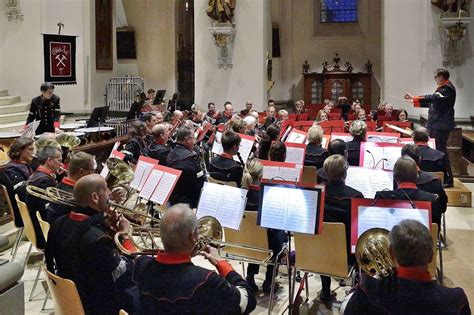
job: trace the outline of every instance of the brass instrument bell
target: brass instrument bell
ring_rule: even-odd
[[[197,242],[192,252],[192,256],[195,256],[205,249],[208,245],[214,241],[221,242],[223,238],[223,230],[222,226],[217,219],[211,216],[204,216],[198,220],[198,231],[199,237]]]
[[[60,146],[65,148],[70,149],[74,148],[80,145],[81,141],[77,136],[72,133],[66,132],[58,135],[55,140]]]
[[[359,266],[364,272],[373,277],[382,278],[388,277],[393,272],[395,265],[389,254],[389,231],[382,228],[373,228],[364,232],[359,238],[356,245],[355,255]]]

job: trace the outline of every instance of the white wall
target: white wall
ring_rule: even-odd
[[[265,63],[266,53],[269,49],[268,40],[271,36],[269,0],[240,0],[236,2],[235,18],[236,30],[233,52],[233,67],[229,69],[217,68],[217,52],[211,35],[207,29],[212,25],[212,21],[205,13],[208,4],[208,0],[195,0],[194,4],[195,22],[195,102],[200,106],[206,108],[209,101],[215,102],[218,109],[222,109],[224,102],[228,100],[232,102],[235,110],[244,108],[245,100],[252,100],[256,109],[261,111],[266,103],[266,74]]]
[[[397,107],[407,109],[410,116],[418,117],[422,113],[427,114],[428,109],[416,109],[402,100],[405,91],[410,91],[416,94],[432,94],[436,86],[433,77],[433,71],[437,68],[442,66],[441,30],[439,24],[441,10],[424,0],[383,0],[382,36],[382,56],[383,63],[382,78],[382,88],[383,98]],[[470,24],[464,44],[464,53],[465,62],[462,66],[448,69],[451,75],[451,80],[457,88],[457,97],[455,107],[455,118],[466,118],[474,114],[472,105],[474,98],[474,60],[472,50],[472,46],[474,42],[474,27]]]

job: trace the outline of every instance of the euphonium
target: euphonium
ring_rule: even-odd
[[[381,228],[373,228],[364,232],[359,238],[356,245],[355,255],[359,266],[364,272],[373,277],[381,278],[385,278],[392,274],[395,267],[395,265],[390,256],[389,251],[389,231]]]
[[[196,256],[202,251],[211,243],[214,241],[221,242],[223,238],[223,229],[221,225],[217,219],[211,216],[204,216],[198,220],[198,231],[199,237],[192,252],[192,256]]]
[[[109,172],[105,180],[106,180],[108,188],[115,194],[122,196],[121,200],[115,200],[119,203],[125,203],[129,198],[131,194],[130,187],[129,189],[128,184],[133,181],[134,175],[133,169],[125,162],[117,158],[111,157],[107,159],[106,164],[109,170]]]
[[[70,133],[66,132],[58,135],[55,140],[60,146],[65,148],[70,149],[74,148],[80,145],[81,141],[74,133]]]

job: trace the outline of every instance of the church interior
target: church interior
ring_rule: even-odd
[[[0,0],[0,314],[119,314],[191,313],[314,314],[420,314],[470,314],[469,303],[474,301],[474,210],[473,206],[474,176],[474,52],[473,4],[467,0]],[[121,257],[105,281],[116,291],[102,295],[118,301],[112,311],[103,300],[97,305],[86,276],[68,279],[61,267],[66,253],[73,262],[71,274],[85,273],[81,254],[74,254],[66,235],[56,240],[67,224],[83,227],[97,217],[113,222],[103,234],[113,245],[114,257]],[[205,243],[195,256],[187,252],[185,262],[202,268],[189,275],[177,270],[175,280],[152,287],[179,258],[175,247],[185,230],[189,215],[199,224],[189,235]],[[111,212],[99,210],[92,215],[81,211],[93,204],[100,208],[101,192],[81,184],[82,175],[106,184]],[[391,276],[399,280],[400,295],[394,297],[380,288],[364,289],[364,278],[382,282]],[[117,287],[130,270],[134,301],[122,308]],[[399,254],[422,262],[422,231],[429,236],[431,260],[407,268]],[[403,282],[409,268],[412,283],[421,267],[431,286],[417,291]],[[72,178],[81,151],[93,156],[93,168],[78,167],[81,176]],[[16,182],[7,170],[13,162],[27,167],[28,176]],[[39,172],[55,182],[32,189]],[[69,210],[55,220],[48,219],[54,205]],[[237,181],[230,170],[222,178],[212,174],[225,172],[231,160],[238,169]],[[383,254],[366,254],[359,246],[374,248],[383,243]],[[98,269],[107,263],[106,252],[95,251]],[[190,290],[202,270],[212,270],[202,283]],[[384,272],[384,256],[393,259],[388,276]],[[211,275],[218,275],[219,285],[205,287]],[[82,203],[81,188],[95,198]],[[31,148],[29,162],[21,162],[25,148]],[[438,192],[420,187],[435,181]],[[57,166],[53,154],[59,150],[61,157]],[[439,294],[436,303],[430,301],[429,294]],[[198,171],[189,171],[190,157]],[[68,192],[58,188],[69,180]],[[359,194],[342,196],[349,189]],[[406,175],[415,170],[413,181]],[[422,183],[422,172],[430,179]]]

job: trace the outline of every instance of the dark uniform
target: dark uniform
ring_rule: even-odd
[[[132,164],[137,164],[140,155],[147,156],[148,156],[148,149],[144,139],[143,139],[139,137],[134,137],[130,139],[129,139],[125,146],[123,151],[121,152],[126,153],[126,157],[123,161],[134,163]]]
[[[26,125],[36,120],[41,122],[36,130],[36,136],[45,132],[55,132],[55,128],[60,126],[60,117],[61,113],[60,106],[60,97],[54,94],[53,94],[50,100],[46,100],[41,96],[33,98],[30,106],[30,110],[27,118]]]
[[[47,210],[47,220],[50,224],[60,217],[67,214],[73,210],[74,208],[73,207],[51,202],[48,207]],[[59,189],[68,192],[72,194],[74,189],[75,182],[70,179],[66,177],[56,186]]]
[[[444,174],[445,182],[452,183],[453,180],[449,163],[448,154],[436,149],[433,149],[428,146],[427,143],[422,143],[418,142],[417,145],[420,151],[420,161],[419,166],[423,171],[432,172],[443,172]]]
[[[346,307],[344,314],[348,315],[365,314],[405,314],[409,315],[420,314],[459,314],[464,315],[471,314],[468,300],[464,291],[460,288],[449,288],[434,284],[428,271],[420,271],[413,268],[405,267],[397,267],[397,275],[381,280],[363,275],[361,283],[356,288]]]
[[[121,307],[132,314],[133,310],[133,296],[138,296],[136,287],[132,286],[131,276],[132,270],[132,264],[128,260],[121,256],[112,237],[106,231],[103,214],[91,208],[81,208],[57,219],[51,226],[48,236],[48,243],[45,253],[48,270],[64,278],[70,279],[75,282],[86,314],[118,314]],[[130,249],[130,241],[125,241],[121,244]]]
[[[139,288],[142,314],[234,314],[249,313],[256,307],[256,301],[254,295],[246,281],[235,271],[227,261],[223,260],[218,263],[216,267],[219,273],[194,265],[189,255],[172,254],[161,252],[155,258],[146,256],[135,259],[134,264],[133,280]],[[244,294],[249,299],[245,302]]]
[[[419,189],[423,191],[438,195],[438,200],[436,201],[437,205],[441,213],[445,213],[447,209],[448,198],[439,178],[435,175],[427,172],[421,171],[418,172],[418,176],[416,184]]]
[[[346,185],[341,181],[331,181],[326,184],[325,194],[324,217],[324,222],[339,222],[344,223],[346,234],[346,242],[348,262],[349,265],[353,265],[355,261],[354,255],[351,254],[350,245],[351,215],[351,198],[364,198],[362,193]],[[331,291],[330,286],[331,282],[331,278],[326,276],[321,276],[322,288],[321,299],[329,299],[331,296]]]
[[[222,154],[211,159],[209,167],[209,175],[213,178],[218,180],[227,181],[231,181],[235,182],[238,187],[240,187],[243,173],[243,168],[240,163],[236,162],[231,154],[222,153]]]
[[[328,156],[328,153],[321,145],[317,145],[313,143],[309,143],[306,148],[306,153],[304,162],[304,166],[313,166],[317,168],[315,169],[319,169],[322,168],[325,160]]]
[[[354,137],[353,140],[346,143],[347,147],[347,151],[348,155],[347,160],[350,166],[359,166],[360,160],[360,146],[362,141],[359,137]]]
[[[26,195],[26,183],[32,174],[33,172],[31,168],[28,164],[15,161],[12,160],[7,163],[4,173],[8,179],[9,183],[12,187],[15,193],[19,196],[20,200],[25,201]]]
[[[148,151],[148,156],[159,161],[159,164],[165,166],[167,165],[167,157],[171,150],[169,146],[154,142],[149,146]]]
[[[42,219],[46,220],[47,217],[46,206],[47,201],[44,200],[38,197],[36,197],[26,192],[26,197],[25,202],[28,208],[30,215],[35,231],[37,242],[37,247],[44,250],[45,244],[45,240],[38,220],[36,214],[37,210],[40,214]],[[55,174],[49,170],[41,166],[40,166],[36,172],[29,179],[27,184],[30,185],[45,189],[48,187],[55,187],[57,183]]]
[[[169,199],[172,205],[179,203],[189,204],[191,208],[196,208],[199,200],[200,194],[205,178],[200,162],[200,157],[194,150],[190,150],[178,142],[174,149],[168,154],[168,167],[169,167],[183,171]]]
[[[324,168],[321,168],[317,170],[317,183],[319,184],[323,184],[327,183],[328,179],[326,172],[325,173]]]
[[[436,195],[418,189],[415,183],[399,183],[398,188],[392,191],[378,191],[375,196],[375,199],[403,200],[420,201],[427,201],[431,202],[432,206],[432,223],[437,223],[440,227],[442,209],[438,201],[439,197]]]

